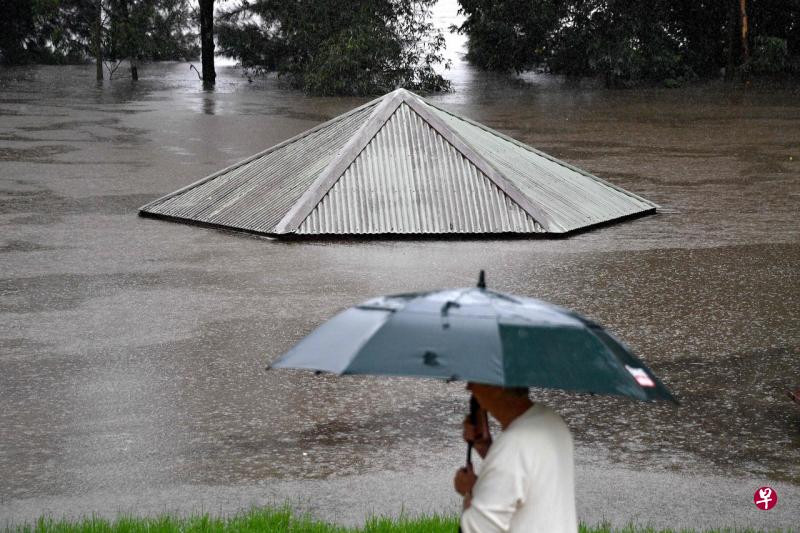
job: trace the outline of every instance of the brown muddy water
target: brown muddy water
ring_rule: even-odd
[[[140,491],[185,484],[240,485],[271,479],[315,479],[431,466],[445,452],[460,457],[459,424],[467,397],[462,385],[418,380],[316,376],[301,372],[264,371],[265,365],[335,312],[378,294],[474,284],[479,269],[486,268],[491,288],[544,299],[574,309],[608,326],[643,358],[684,403],[679,409],[610,398],[536,391],[533,396],[559,409],[575,432],[579,462],[604,461],[651,472],[704,473],[800,484],[800,412],[784,392],[800,381],[800,90],[733,89],[722,86],[613,91],[533,74],[522,79],[488,77],[464,67],[456,74],[456,92],[431,99],[663,205],[658,214],[561,239],[518,240],[282,242],[137,217],[137,207],[358,105],[366,99],[306,97],[271,79],[249,83],[232,68],[220,68],[218,89],[204,93],[186,64],[147,65],[138,84],[122,79],[95,87],[92,67],[34,67],[0,70],[0,502],[110,489]]]

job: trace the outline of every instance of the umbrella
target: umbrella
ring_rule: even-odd
[[[392,295],[374,298],[340,313],[303,339],[268,368],[298,368],[338,374],[361,374],[427,377],[466,381],[508,387],[538,387],[627,396],[639,400],[664,400],[679,403],[646,365],[601,326],[573,312],[535,299],[496,292],[486,288],[484,271],[480,271],[477,287]],[[479,423],[479,406],[474,396],[470,400],[470,418],[474,426]],[[467,446],[467,465],[471,464],[472,442]]]
[[[677,400],[645,364],[601,326],[571,311],[531,298],[505,294],[487,289],[482,270],[476,287],[393,295],[374,298],[344,311],[319,327],[272,364],[269,368],[298,368],[338,374],[360,374],[427,377],[466,381],[508,387],[536,387],[625,396],[640,400],[666,400],[678,404]]]

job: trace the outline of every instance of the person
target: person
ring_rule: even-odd
[[[578,531],[574,494],[573,443],[571,433],[562,418],[553,410],[529,399],[527,388],[509,388],[468,382],[467,387],[482,408],[498,421],[503,431],[493,442],[486,424],[473,425],[469,418],[464,423],[463,436],[484,459],[477,477],[471,466],[457,470],[454,480],[455,490],[463,496],[463,512],[461,518],[462,533],[574,533]]]

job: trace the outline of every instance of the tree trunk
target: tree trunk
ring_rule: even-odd
[[[94,14],[93,31],[93,49],[96,62],[96,77],[97,81],[102,81],[104,78],[103,69],[102,46],[102,0],[96,0],[96,10]]]
[[[210,87],[214,85],[216,76],[214,64],[214,35],[213,26],[214,0],[199,0],[200,16],[201,49],[202,59],[202,70],[203,86]]]
[[[123,54],[127,57],[129,61],[131,77],[132,81],[138,81],[138,73],[137,54],[138,50],[133,46],[134,40],[132,35],[134,31],[138,31],[138,28],[132,28],[130,21],[130,16],[128,2],[130,0],[120,0],[119,5],[123,27]]]
[[[749,59],[749,55],[748,32],[749,32],[747,10],[747,0],[740,0],[741,33],[742,64],[746,64]]]

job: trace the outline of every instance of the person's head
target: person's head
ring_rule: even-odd
[[[502,424],[505,425],[529,408],[533,404],[529,398],[529,392],[528,388],[515,388],[469,382],[466,388],[471,392],[482,408],[487,411]]]

